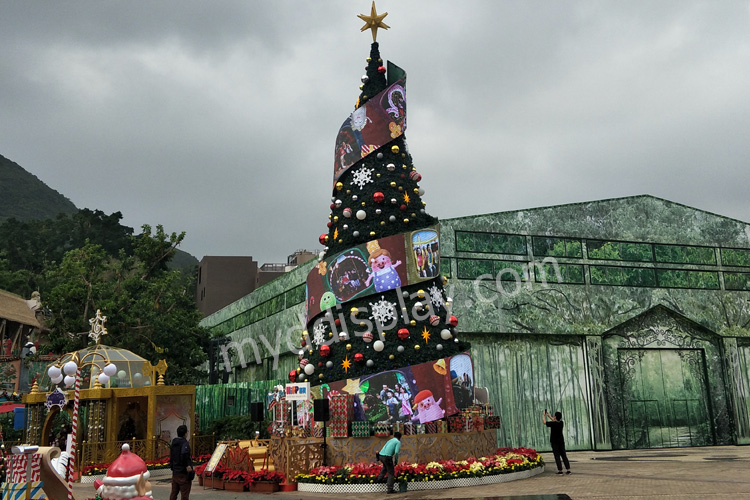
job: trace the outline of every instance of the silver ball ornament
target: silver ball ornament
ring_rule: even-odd
[[[397,351],[400,353],[403,353],[405,349],[404,346],[400,345],[397,347]]]

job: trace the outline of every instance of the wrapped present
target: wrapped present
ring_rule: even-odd
[[[448,423],[450,432],[466,432],[473,429],[473,424],[469,425],[472,421],[471,418],[466,417],[464,414],[459,414],[448,417]]]
[[[286,422],[282,420],[278,420],[273,423],[272,431],[271,433],[273,436],[282,437],[285,435],[286,426]]]
[[[416,433],[415,424],[414,424],[410,422],[406,422],[408,423],[404,423],[404,430],[402,434],[407,435],[412,435]]]
[[[404,423],[402,422],[397,422],[392,424],[392,429],[394,433],[399,431],[403,436],[404,432]]]
[[[488,405],[484,405],[485,409],[485,415],[489,416],[493,416],[494,414],[494,409],[493,405],[487,404]]]
[[[485,416],[483,415],[476,415],[472,417],[473,430],[476,431],[484,431],[485,427],[484,422],[485,424]]]
[[[339,395],[335,395],[330,398],[329,408],[330,420],[333,421],[343,421],[345,422],[353,420],[354,410],[354,395],[340,394]]]
[[[374,432],[375,436],[382,437],[386,437],[391,435],[391,428],[389,423],[384,421],[385,422],[378,422],[375,424],[375,428]]]
[[[437,430],[436,432],[439,433],[448,433],[448,422],[444,420],[439,420],[435,422]]]
[[[344,438],[349,437],[349,423],[345,421],[332,421],[328,423],[327,429],[329,432],[328,436],[336,438]]]
[[[352,427],[352,437],[370,437],[370,426],[368,421],[355,421],[351,423]]]
[[[485,419],[485,429],[496,429],[500,428],[500,417],[498,416],[487,416]]]
[[[419,423],[421,424],[416,424],[416,433],[419,434],[425,434],[426,432],[426,428],[425,424],[423,424]]]
[[[437,433],[437,421],[433,421],[425,423],[426,433],[430,433],[432,434]]]
[[[323,422],[316,422],[312,429],[312,433],[313,437],[315,437],[319,438],[323,437],[324,429],[324,427]]]

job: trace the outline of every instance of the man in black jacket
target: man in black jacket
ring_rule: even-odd
[[[176,500],[179,491],[182,500],[189,500],[192,482],[192,476],[193,470],[190,446],[186,438],[187,430],[187,425],[180,425],[177,429],[177,437],[173,439],[170,451],[170,467],[173,473],[172,478],[170,500]]]

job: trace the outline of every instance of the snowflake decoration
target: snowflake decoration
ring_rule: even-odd
[[[369,318],[379,322],[382,327],[389,321],[396,318],[396,304],[388,301],[384,299],[384,296],[381,296],[381,300],[375,303],[369,303],[372,309],[372,314]]]
[[[326,328],[322,323],[319,323],[314,326],[314,332],[312,341],[315,345],[319,346],[323,344],[326,340],[325,336],[325,332]]]
[[[438,286],[433,284],[428,290],[430,297],[431,302],[434,308],[438,309],[445,306],[445,302],[443,298],[442,290],[437,287]]]
[[[350,183],[352,185],[356,184],[360,190],[365,186],[363,185],[374,182],[372,178],[372,173],[375,169],[371,169],[361,166],[358,170],[353,172],[353,177]]]

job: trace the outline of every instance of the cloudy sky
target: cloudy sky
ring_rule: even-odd
[[[252,255],[261,262],[283,262],[297,248],[320,249],[317,236],[326,230],[336,132],[353,108],[372,37],[355,15],[370,12],[370,0],[270,1],[71,1],[59,2],[0,0],[0,152],[82,207],[122,213],[125,225],[162,224],[167,231],[187,231],[182,249],[194,255]],[[430,214],[445,218],[647,193],[750,222],[750,137],[750,1],[635,1],[377,0],[378,12],[387,11],[388,31],[379,31],[380,54],[408,71],[409,128],[406,134]]]

